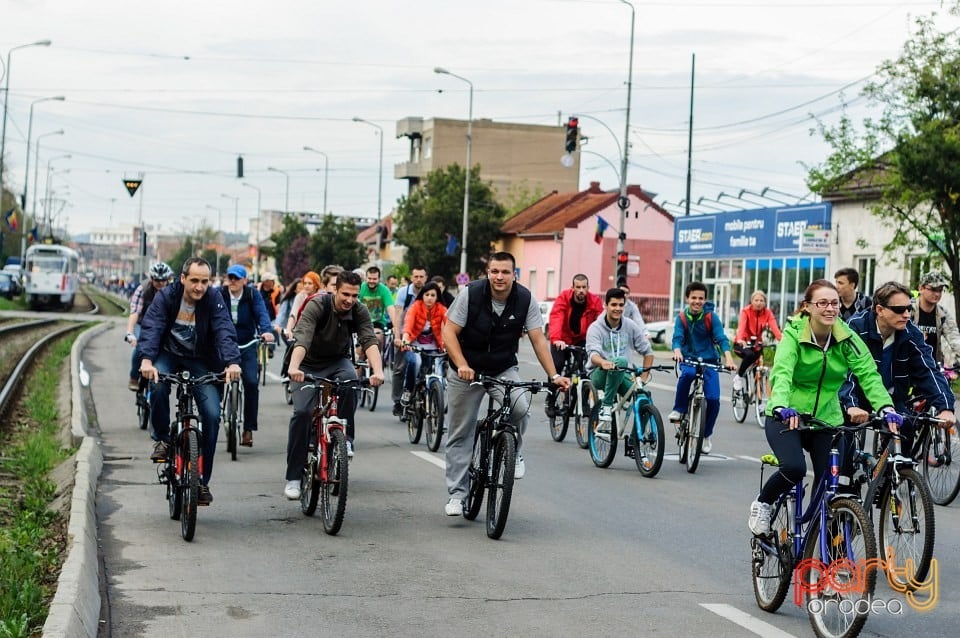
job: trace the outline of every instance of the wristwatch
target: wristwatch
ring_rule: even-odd
[[[561,375],[558,373],[556,373],[552,375],[549,380],[552,382],[559,378]]]
[[[129,342],[133,337],[134,339],[134,334],[129,332],[124,336],[124,342]]]

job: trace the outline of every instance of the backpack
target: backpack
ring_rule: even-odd
[[[295,339],[287,344],[281,364],[281,369],[280,376],[284,378],[288,377],[288,370],[294,347]],[[300,317],[308,303],[315,297],[324,293],[318,292],[309,296],[305,299],[298,312],[295,323],[299,322]],[[327,308],[322,302],[324,300],[321,300],[321,308]],[[305,347],[309,348],[309,344]]]
[[[719,344],[713,336],[712,329],[712,324],[713,310],[703,310],[703,320],[704,326],[712,341],[719,358],[722,358],[722,352]],[[690,331],[690,325],[685,310],[681,310],[679,315],[684,332],[684,343],[692,343],[692,335]]]

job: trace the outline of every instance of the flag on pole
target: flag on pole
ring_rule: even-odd
[[[39,239],[39,235],[38,226],[34,226],[29,232],[29,236],[30,236],[32,242],[37,242]]]
[[[11,231],[15,231],[18,229],[19,225],[18,219],[16,214],[15,209],[11,209],[5,213],[4,218],[7,224]]]
[[[458,243],[455,237],[452,234],[446,233],[447,241],[445,248],[445,253],[447,256],[451,256],[455,254],[458,247]]]
[[[602,216],[597,215],[597,222],[594,240],[598,244],[602,243],[603,235],[605,231],[609,226],[609,223],[601,217]]]

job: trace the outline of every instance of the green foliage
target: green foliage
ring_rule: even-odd
[[[936,13],[915,20],[916,32],[907,40],[898,58],[882,62],[874,78],[861,92],[881,113],[877,119],[864,119],[860,132],[845,112],[838,125],[832,127],[819,123],[817,131],[831,147],[831,153],[821,165],[809,169],[808,184],[814,192],[823,193],[859,189],[861,193],[874,196],[868,207],[879,222],[893,231],[893,239],[883,248],[888,255],[931,254],[949,268],[953,291],[960,289],[960,134],[960,43],[955,32],[941,33],[935,26]],[[960,0],[952,0],[949,10],[952,15],[960,15]],[[960,311],[960,298],[958,294],[955,311]]]
[[[452,256],[445,253],[448,234],[461,240],[465,177],[465,169],[456,164],[429,172],[420,188],[398,202],[394,240],[407,247],[406,263],[424,266],[430,275],[439,274],[451,279],[459,270],[460,245]],[[495,199],[491,185],[479,179],[480,169],[478,165],[471,170],[468,240],[467,244],[468,272],[473,275],[484,270],[484,262],[494,241],[498,238],[507,211]]]
[[[531,187],[528,180],[524,179],[518,183],[511,184],[508,188],[506,194],[502,194],[501,198],[505,207],[507,219],[528,207],[545,196],[546,193],[542,186]]]
[[[366,252],[364,246],[357,241],[358,230],[354,221],[349,218],[338,219],[328,213],[309,240],[308,251],[315,267],[314,271],[319,272],[324,265],[337,264],[349,270],[357,268],[366,262]]]
[[[306,243],[298,244],[298,249],[296,253],[291,254],[291,247],[298,238],[309,238],[309,233],[305,224],[292,215],[285,215],[283,219],[283,229],[271,235],[270,240],[276,245],[271,250],[276,260],[278,275],[283,281],[290,281],[301,276],[310,269],[311,265],[302,252],[306,248]],[[300,270],[303,266],[302,262],[306,262],[306,268]]]

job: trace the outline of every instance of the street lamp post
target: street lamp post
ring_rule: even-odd
[[[53,162],[60,159],[71,159],[73,155],[67,154],[53,157],[48,160],[45,176],[45,190],[43,202],[49,201],[52,164]],[[34,173],[34,183],[31,210],[36,211],[37,189],[38,182],[37,173],[39,162],[39,146],[40,136],[38,136],[36,147],[36,159],[34,163],[35,170]],[[44,205],[45,211],[48,204]]]
[[[240,197],[227,194],[221,194],[221,197],[232,199],[234,203],[235,213],[235,218],[234,231],[236,235],[238,232],[238,204]]]
[[[290,177],[288,172],[279,169],[274,167],[268,167],[267,170],[270,171],[277,172],[285,176],[285,196],[284,213],[289,212],[289,193]]]
[[[469,103],[466,145],[466,161],[464,199],[462,222],[460,268],[461,273],[467,273],[467,249],[470,182],[472,155],[472,139],[473,83],[468,79],[441,67],[435,67],[434,72],[440,74],[446,74],[466,82],[469,87]]]
[[[5,155],[5,139],[7,116],[10,72],[10,56],[14,50],[34,46],[51,46],[51,40],[42,40],[35,42],[13,47],[8,52],[6,58],[5,75],[4,102],[2,122],[2,132],[0,132],[0,189],[2,189],[3,179],[3,159]],[[28,170],[29,166],[24,169]]]
[[[21,235],[21,249],[20,256],[21,264],[25,263],[24,260],[26,249],[26,204],[28,189],[28,183],[30,160],[30,151],[32,140],[32,130],[33,106],[37,103],[52,100],[56,100],[61,101],[65,99],[62,95],[55,97],[41,98],[32,102],[30,107],[28,125],[27,148],[24,177],[24,187],[21,199],[21,209],[24,214],[24,223]],[[37,138],[49,135],[61,135],[65,132],[61,129],[58,131],[43,134]],[[34,222],[36,222],[35,215],[35,211],[32,211],[34,216]],[[2,156],[0,156],[0,164],[2,164]]]
[[[258,285],[260,278],[260,249],[261,227],[261,202],[262,194],[260,188],[243,181],[242,186],[257,190],[257,212],[256,235],[256,240],[254,266],[254,283]]]
[[[382,233],[379,227],[381,223],[382,197],[383,163],[383,128],[379,125],[359,117],[352,117],[354,122],[358,122],[365,123],[378,129],[380,141],[379,148],[378,190],[377,215],[377,239],[376,244],[377,250],[376,259],[379,260],[382,246]]]
[[[214,271],[214,275],[215,277],[219,276],[219,267],[221,260],[222,230],[222,209],[208,204],[207,203],[206,208],[216,210],[218,214],[217,221],[217,246],[216,265]]]
[[[313,152],[322,155],[324,158],[324,178],[323,201],[323,209],[322,211],[323,215],[327,215],[327,197],[328,179],[329,159],[326,153],[309,146],[304,146],[302,150]]]
[[[618,253],[623,252],[626,237],[625,228],[625,222],[629,200],[627,196],[627,174],[628,168],[630,117],[632,89],[632,75],[634,46],[635,12],[634,6],[626,0],[618,0],[631,8],[631,21],[628,74],[627,85],[626,118],[621,171],[620,195],[618,203],[620,209],[619,230],[617,248]],[[618,285],[622,282],[614,282]]]

